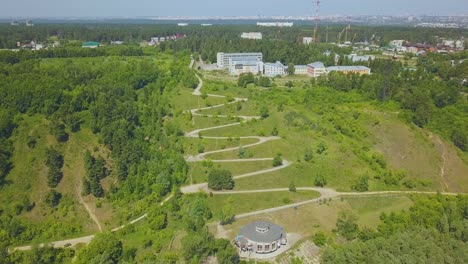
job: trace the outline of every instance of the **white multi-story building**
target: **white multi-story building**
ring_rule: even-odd
[[[286,74],[286,70],[285,72],[286,67],[280,62],[278,61],[274,63],[265,63],[264,66],[264,75],[270,77],[274,77],[279,75],[282,76]]]
[[[307,67],[307,74],[310,76],[315,78],[327,74],[327,70],[325,66],[322,62],[313,62],[315,63],[308,64]]]
[[[295,24],[292,22],[257,22],[257,26],[266,27],[291,27]]]
[[[242,32],[241,38],[245,39],[249,39],[260,40],[262,39],[262,33],[260,32],[244,32],[243,34]]]
[[[307,66],[305,65],[296,65],[294,66],[295,70],[294,74],[299,75],[306,75],[307,73]]]
[[[263,57],[262,53],[228,53],[218,52],[217,55],[217,66],[220,68],[226,68],[230,67],[230,60],[238,60],[243,59],[244,61],[247,57],[247,60],[263,61]]]
[[[229,72],[233,75],[239,75],[245,73],[249,73],[258,74],[262,72],[263,72],[263,62],[260,60],[256,58],[252,57],[236,57],[234,58],[230,58],[229,61]]]
[[[315,40],[311,37],[303,37],[303,44],[307,45],[313,43],[313,40]]]

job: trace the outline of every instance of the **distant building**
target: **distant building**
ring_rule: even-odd
[[[264,27],[291,27],[295,24],[292,22],[257,22],[257,26]]]
[[[245,39],[249,39],[260,40],[262,39],[262,33],[260,32],[244,32],[243,34],[242,32],[241,38]]]
[[[179,23],[176,25],[183,27],[190,25],[187,23]]]
[[[12,20],[10,23],[11,26],[18,26],[19,24],[20,23],[16,20]]]
[[[307,73],[307,66],[305,65],[295,65],[294,67],[295,69],[295,73],[293,74],[300,75],[306,75]]]
[[[33,22],[31,21],[33,20],[27,20],[26,22],[26,26],[34,26]]]
[[[283,246],[287,244],[287,236],[282,227],[272,223],[265,221],[256,221],[242,227],[239,232],[235,239],[235,244],[241,251],[246,252],[251,252],[259,254],[266,254],[274,252]]]
[[[328,73],[335,72],[339,72],[345,74],[353,74],[368,75],[371,73],[371,69],[367,67],[363,66],[334,66],[326,68],[326,70]]]
[[[201,24],[201,26],[207,27],[208,26],[212,26],[212,24]]]
[[[303,44],[307,45],[313,43],[314,39],[311,37],[303,37]]]
[[[111,45],[120,45],[124,44],[124,41],[111,41]]]
[[[265,63],[264,66],[264,75],[270,77],[274,77],[279,75],[281,76],[286,75],[286,70],[285,72],[286,67],[280,62],[278,61],[274,63]]]
[[[349,59],[353,62],[367,62],[375,59],[375,56],[371,55],[361,55],[351,54],[346,57]]]
[[[100,43],[99,42],[89,41],[82,44],[83,49],[84,48],[96,48],[100,46]]]
[[[412,46],[408,46],[407,48],[407,52],[415,54],[419,51],[417,47]]]
[[[402,47],[405,42],[405,40],[393,40],[389,42],[389,46],[394,47]]]
[[[218,52],[217,55],[217,66],[220,68],[228,68],[230,65],[230,61],[231,59],[242,58],[242,59],[249,58],[248,60],[254,60],[263,61],[263,57],[262,53],[228,53]]]
[[[322,62],[313,62],[315,63],[308,64],[307,67],[307,74],[310,76],[315,78],[327,74],[327,72],[326,68]]]

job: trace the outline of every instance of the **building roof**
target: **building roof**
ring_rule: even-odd
[[[324,64],[321,62],[315,62],[313,63],[307,65],[307,66],[315,68],[325,68]]]
[[[369,70],[371,69],[365,66],[333,66],[326,69],[329,71],[347,71],[364,70]]]
[[[218,54],[228,55],[241,56],[262,56],[262,53],[258,52],[259,53],[230,53],[218,52]]]
[[[307,68],[307,66],[305,65],[297,65],[293,66],[297,69],[300,68]]]
[[[255,221],[243,227],[240,230],[238,237],[243,237],[247,238],[252,241],[256,242],[265,243],[270,243],[276,241],[280,239],[286,239],[286,234],[283,229],[283,228],[277,225],[270,222],[264,221]]]
[[[280,62],[278,61],[274,63],[267,63],[263,64],[266,66],[277,67],[282,68],[286,67]]]
[[[99,46],[100,44],[99,42],[89,41],[82,44],[83,47],[95,46]]]

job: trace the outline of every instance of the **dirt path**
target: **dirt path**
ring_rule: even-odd
[[[61,248],[74,246],[78,244],[89,244],[91,241],[95,236],[95,234],[91,235],[77,238],[63,240],[51,242],[49,243],[42,243],[36,246],[39,246],[37,247],[51,246],[57,248]],[[122,229],[127,226],[130,225],[134,224],[144,219],[149,215],[145,214],[131,221],[125,225],[112,229],[111,232],[115,232]],[[37,245],[28,245],[26,246],[16,247],[11,251],[9,252],[16,251],[23,251],[30,250]],[[171,194],[158,205],[162,206],[163,205],[170,200],[173,196],[173,194]]]
[[[444,190],[449,190],[449,187],[445,177],[445,171],[447,160],[447,152],[445,144],[442,141],[439,136],[432,134],[434,133],[429,133],[429,138],[432,139],[438,150],[439,150],[442,162],[440,167],[440,171],[439,175],[442,183],[444,187]]]
[[[78,185],[77,187],[76,185],[76,193],[79,199],[79,202],[84,206],[90,217],[96,224],[99,230],[99,232],[102,232],[103,230],[98,218],[84,200],[81,194],[82,190],[82,187],[79,186],[83,186],[82,182],[80,181]]]

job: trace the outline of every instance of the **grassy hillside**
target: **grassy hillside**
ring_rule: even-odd
[[[92,134],[90,130],[85,128],[76,133],[70,133],[68,141],[63,143],[58,143],[54,136],[50,135],[50,122],[40,115],[23,116],[13,137],[14,145],[14,150],[12,159],[14,166],[7,178],[7,183],[1,190],[0,200],[4,210],[15,213],[19,218],[39,225],[44,231],[43,236],[36,239],[51,239],[93,233],[98,230],[95,223],[91,220],[80,199],[83,178],[85,174],[84,163],[84,154],[87,150],[92,151],[94,150],[107,158],[108,152],[98,141],[96,136]],[[46,149],[53,147],[64,155],[63,177],[55,190],[63,195],[58,208],[52,208],[45,203],[46,195],[50,189],[47,185],[47,166],[45,165]],[[95,199],[88,197],[84,199],[103,222],[111,220],[110,206],[104,204],[99,208],[95,208]]]
[[[453,145],[444,143],[442,148],[436,140],[436,136],[420,128],[408,124],[400,118],[393,105],[378,105],[353,92],[343,92],[319,87],[307,90],[300,88],[274,88],[270,89],[254,88],[239,88],[234,83],[217,80],[205,80],[205,91],[222,95],[230,95],[237,93],[250,99],[239,109],[231,105],[202,112],[218,115],[259,115],[263,107],[268,109],[268,118],[244,122],[240,125],[205,131],[202,136],[223,136],[228,137],[257,136],[270,136],[276,127],[282,140],[276,140],[245,149],[249,154],[249,158],[270,158],[280,153],[284,159],[295,163],[291,167],[278,171],[236,181],[236,189],[257,189],[277,187],[287,187],[291,181],[298,186],[313,186],[317,176],[322,175],[327,179],[327,186],[342,190],[350,190],[360,177],[369,177],[369,190],[406,190],[410,189],[427,190],[468,191],[468,179],[462,176],[468,171],[468,165],[457,154]],[[206,155],[210,159],[239,159],[239,150]],[[197,182],[204,179],[209,170],[200,170],[200,165],[192,165],[191,175],[196,175]],[[208,150],[216,149],[216,141],[207,139],[202,139]],[[194,149],[202,143],[198,142],[186,147],[188,153],[194,153]],[[253,170],[261,170],[265,166],[259,163],[257,168],[252,164],[242,166]],[[313,158],[309,161],[303,160],[307,150],[312,150]],[[227,164],[220,163],[219,166],[229,169]],[[213,126],[211,123],[196,128]],[[229,89],[218,89],[219,85]],[[225,119],[220,124],[230,121]],[[324,146],[323,152],[318,150]]]

